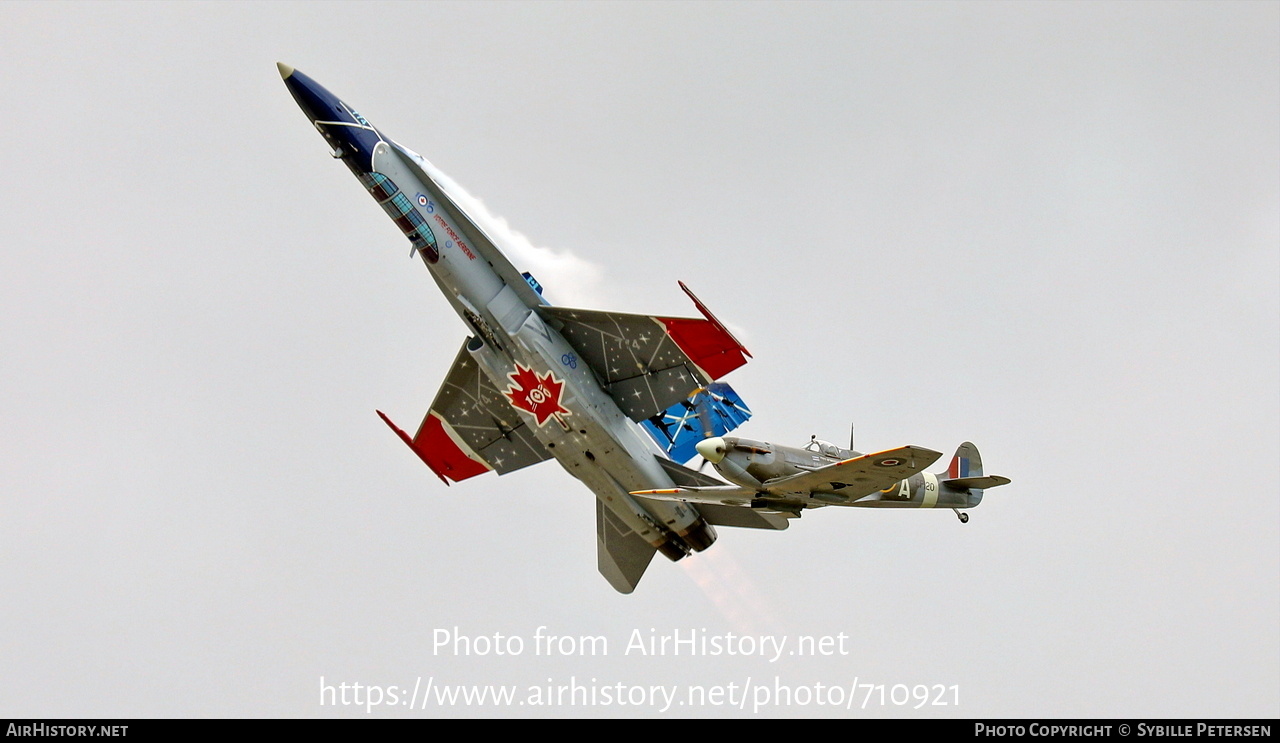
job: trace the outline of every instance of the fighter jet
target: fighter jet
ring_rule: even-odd
[[[683,283],[701,318],[636,315],[549,305],[537,280],[513,266],[482,227],[441,184],[448,181],[426,159],[383,134],[351,106],[306,75],[286,65],[277,64],[288,91],[323,138],[410,242],[410,256],[419,258],[469,331],[416,433],[410,435],[379,410],[381,418],[446,485],[489,472],[504,474],[553,458],[596,495],[598,569],[617,591],[631,593],[657,551],[674,561],[712,546],[716,525],[771,529],[787,528],[785,515],[710,503],[697,505],[633,495],[635,491],[724,484],[685,466],[671,457],[692,457],[695,441],[724,435],[751,415],[734,390],[716,380],[747,362],[748,351]]]
[[[960,445],[945,472],[933,473],[923,471],[940,457],[941,453],[913,445],[866,455],[813,438],[803,449],[747,439],[720,436],[703,439],[695,445],[696,451],[733,485],[685,487],[636,491],[632,495],[692,504],[704,509],[707,505],[729,506],[798,516],[802,510],[833,505],[878,508],[952,508],[962,523],[968,523],[969,515],[960,511],[980,504],[985,489],[1011,483],[1007,477],[983,474],[978,448],[968,441]]]
[[[469,214],[443,184],[449,182],[429,161],[383,134],[352,107],[306,75],[286,65],[277,64],[288,90],[323,138],[410,242],[410,257],[418,257],[469,331],[417,431],[410,435],[379,410],[380,418],[447,485],[492,471],[502,475],[552,458],[596,495],[598,569],[618,592],[632,593],[656,551],[674,561],[713,545],[716,525],[781,530],[804,509],[828,505],[969,508],[980,502],[983,489],[1010,482],[1005,478],[982,475],[977,449],[962,444],[946,477],[922,472],[941,454],[916,446],[865,455],[818,442],[803,450],[724,436],[752,416],[734,389],[717,380],[745,363],[751,354],[682,282],[701,318],[649,316],[550,305],[536,279],[514,267],[480,223]],[[732,486],[683,465],[700,453]]]

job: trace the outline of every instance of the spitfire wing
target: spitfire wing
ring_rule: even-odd
[[[707,522],[717,526],[782,530],[787,529],[789,514],[781,514],[749,507],[755,491],[727,486],[719,480],[683,466],[671,460],[661,457],[654,457],[672,478],[673,482],[682,487],[655,491],[641,491],[632,494],[641,499],[652,497],[658,500],[676,501],[696,504],[697,510]]]
[[[938,459],[941,453],[917,446],[907,446],[848,459],[812,471],[764,482],[764,489],[773,495],[801,494],[805,495],[815,492],[835,493],[854,499],[862,497],[891,486],[922,471]]]
[[[433,472],[448,484],[449,480],[456,482],[493,470],[501,475],[548,459],[551,455],[536,438],[502,395],[480,370],[467,351],[465,342],[415,436],[410,437],[379,411],[381,417],[427,465]]]
[[[718,526],[780,530],[788,528],[788,519],[796,517],[796,512],[789,510],[772,510],[769,505],[759,508],[752,507],[752,501],[764,495],[756,490],[732,485],[688,487],[635,491],[630,494],[637,497],[693,504],[708,522]]]
[[[758,490],[732,485],[685,487],[632,491],[630,495],[660,500],[689,503],[697,505],[709,504],[731,506],[749,506],[752,499],[759,496]]]
[[[694,297],[695,304],[704,315],[703,319],[663,317],[550,306],[539,307],[538,312],[553,323],[595,373],[624,413],[634,421],[641,422],[658,415],[687,398],[694,391],[746,363],[747,351]]]

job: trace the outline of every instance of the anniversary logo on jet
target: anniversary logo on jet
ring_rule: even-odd
[[[542,426],[554,415],[571,413],[560,404],[564,381],[556,379],[553,373],[549,371],[545,376],[538,375],[532,370],[517,363],[516,371],[509,374],[510,385],[504,392],[513,406],[534,415],[538,425]]]

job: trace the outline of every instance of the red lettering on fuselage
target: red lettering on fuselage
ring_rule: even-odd
[[[471,261],[477,258],[468,247],[463,240],[459,238],[452,228],[447,224],[439,214],[435,214],[434,218],[437,222],[446,232],[453,241]]]

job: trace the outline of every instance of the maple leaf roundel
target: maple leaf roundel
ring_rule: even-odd
[[[508,375],[510,382],[504,393],[513,407],[531,413],[535,418],[538,425],[542,426],[548,419],[557,414],[570,414],[571,411],[560,405],[564,382],[556,378],[550,370],[544,375],[538,375],[533,370],[516,363],[516,370]]]

